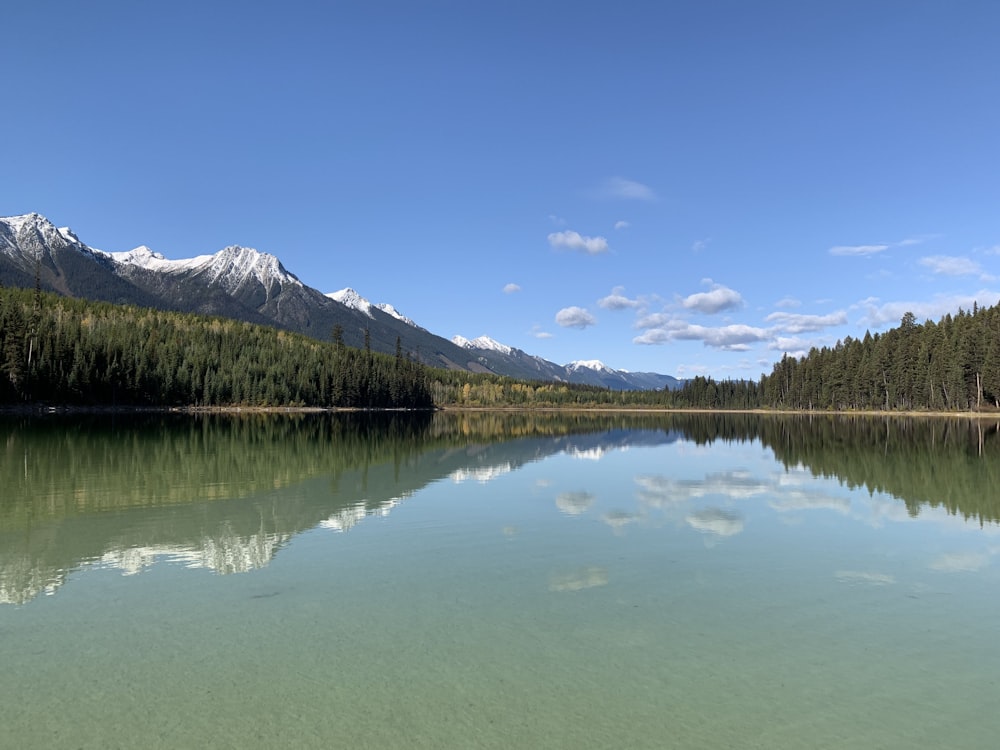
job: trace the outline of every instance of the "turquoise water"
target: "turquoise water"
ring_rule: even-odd
[[[981,748],[994,746],[998,730],[1000,539],[996,523],[926,502],[915,515],[902,499],[797,465],[786,466],[762,440],[696,442],[681,428],[651,429],[640,426],[550,437],[422,443],[392,460],[315,461],[267,487],[221,475],[215,463],[198,464],[176,485],[196,500],[154,498],[80,509],[94,498],[123,493],[101,463],[70,472],[69,487],[54,477],[30,506],[5,513],[0,528],[4,604],[0,606],[0,710],[5,746],[24,748],[195,747],[518,748]],[[29,494],[32,451],[23,467],[7,450],[7,490]],[[110,463],[135,465],[165,433],[154,431],[129,460]],[[258,449],[274,457],[273,444],[249,441],[243,448],[252,462]],[[219,436],[202,432],[200,451],[210,454]],[[72,508],[46,517],[44,507]]]

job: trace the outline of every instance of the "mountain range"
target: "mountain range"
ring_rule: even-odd
[[[68,228],[59,228],[38,213],[0,218],[0,284],[17,287],[37,287],[66,296],[169,310],[226,317],[293,331],[329,342],[337,329],[345,344],[361,348],[367,340],[373,350],[393,354],[398,341],[407,354],[429,366],[529,379],[596,385],[616,390],[678,388],[681,382],[669,375],[615,370],[594,359],[560,365],[482,336],[471,340],[458,336],[450,340],[428,331],[387,304],[373,304],[350,288],[326,294],[306,285],[284,267],[276,256],[245,247],[229,246],[214,254],[173,261],[143,245],[127,252],[107,252],[87,246]]]

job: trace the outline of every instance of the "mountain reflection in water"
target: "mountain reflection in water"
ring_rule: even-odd
[[[844,485],[897,497],[914,517],[927,505],[985,524],[1000,521],[997,425],[973,420],[716,415],[440,413],[427,414],[242,415],[8,418],[0,422],[0,602],[18,604],[57,590],[81,566],[106,566],[134,575],[160,560],[225,574],[265,567],[294,537],[315,527],[344,532],[370,515],[383,515],[428,485],[441,480],[486,482],[557,453],[593,462],[618,449],[671,443],[760,442],[786,469],[764,480],[736,467],[695,480],[650,473],[635,476],[637,509],[605,511],[600,519],[619,535],[653,509],[679,508],[694,497],[766,498],[772,510],[784,514],[815,507],[848,512],[847,499],[798,487],[801,476],[834,478]],[[744,531],[744,516],[730,508],[706,507],[682,516],[691,529],[719,540]],[[604,585],[608,573],[601,567],[553,573],[551,591],[570,591]],[[595,494],[585,488],[558,494],[555,507],[567,517],[580,517],[594,506]],[[941,558],[940,570],[973,569],[985,561],[967,557]],[[839,579],[851,584],[866,580],[864,574],[845,571]]]

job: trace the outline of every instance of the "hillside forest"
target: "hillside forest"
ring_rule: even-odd
[[[847,338],[832,347],[814,348],[803,358],[786,356],[758,380],[717,380],[700,376],[686,381],[678,390],[614,391],[598,387],[435,369],[420,364],[397,342],[395,357],[343,344],[343,331],[332,330],[328,341],[230,319],[169,312],[63,297],[33,289],[0,288],[0,404],[77,405],[81,406],[402,408],[425,409],[437,406],[502,407],[586,407],[892,411],[979,411],[1000,409],[1000,307],[977,308],[920,324],[907,312],[898,327],[859,339]]]

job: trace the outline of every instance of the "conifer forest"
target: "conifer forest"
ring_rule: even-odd
[[[0,293],[0,404],[75,405],[83,406],[216,407],[429,408],[452,405],[472,407],[582,407],[964,412],[1000,410],[1000,307],[978,308],[920,323],[908,312],[897,327],[859,339],[847,338],[830,347],[814,348],[802,359],[786,355],[758,380],[718,380],[700,376],[685,381],[677,390],[627,391],[544,381],[525,381],[497,375],[428,368],[418,363],[397,344],[395,357],[344,345],[341,331],[332,331],[328,342],[277,329],[230,320],[69,298],[30,289],[1,288]]]

